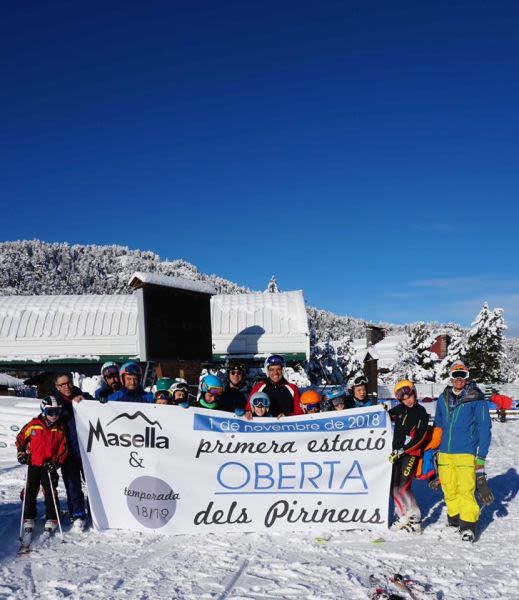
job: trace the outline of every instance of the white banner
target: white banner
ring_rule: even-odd
[[[281,419],[257,418],[251,421],[218,411],[132,403],[84,401],[74,405],[76,421],[93,520],[98,529],[113,528],[181,533],[323,530],[387,528],[391,466],[388,459],[391,449],[391,428],[387,412],[380,406]]]

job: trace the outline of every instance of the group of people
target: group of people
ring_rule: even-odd
[[[474,495],[476,488],[484,504],[492,503],[493,497],[485,476],[485,459],[489,448],[491,426],[487,403],[482,392],[469,377],[469,369],[458,361],[451,367],[450,382],[438,399],[434,426],[429,426],[429,415],[418,402],[416,389],[412,381],[404,380],[397,383],[393,391],[399,404],[388,412],[394,426],[392,450],[389,459],[393,466],[391,488],[397,518],[392,527],[399,530],[415,532],[421,530],[421,513],[410,487],[414,477],[428,478],[433,489],[441,485],[447,507],[448,526],[459,529],[462,541],[474,541],[480,509]],[[162,377],[156,383],[154,392],[146,392],[142,384],[142,370],[136,362],[127,362],[119,368],[116,363],[108,362],[101,367],[101,384],[93,396],[101,402],[122,401],[177,405],[184,408],[195,406],[229,412],[247,419],[312,414],[324,411],[338,411],[377,404],[376,399],[368,395],[366,376],[362,375],[354,379],[349,388],[338,386],[321,393],[312,389],[300,393],[298,387],[286,379],[284,356],[272,355],[266,359],[264,367],[265,377],[247,393],[247,368],[241,359],[228,361],[226,383],[212,373],[202,377],[195,400],[190,397],[189,386],[185,379]],[[82,489],[83,473],[72,404],[92,397],[74,386],[71,373],[58,373],[54,379],[55,387],[52,395],[42,401],[40,415],[28,423],[20,432],[16,441],[19,463],[29,464],[24,499],[24,529],[32,531],[36,514],[36,498],[41,484],[45,492],[46,528],[54,530],[57,520],[55,494],[57,471],[60,467],[66,490],[69,515],[74,526],[83,529],[86,525],[85,498]]]

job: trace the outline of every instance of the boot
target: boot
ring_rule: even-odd
[[[393,522],[390,528],[392,530],[396,531],[400,530],[404,528],[408,525],[410,519],[406,516],[402,516],[397,519],[397,520]]]
[[[58,521],[55,519],[47,519],[44,526],[44,531],[50,533],[54,532],[58,525]]]
[[[421,517],[418,515],[410,515],[408,522],[401,530],[412,533],[422,533],[421,521]]]
[[[447,515],[448,523],[447,527],[458,528],[459,528],[460,524],[459,514],[453,516]]]
[[[35,523],[34,519],[24,519],[23,524],[23,528],[25,532],[32,532],[34,528],[34,523]]]
[[[475,541],[476,533],[476,523],[471,522],[467,522],[460,520],[460,536],[462,541],[466,541],[472,543]]]

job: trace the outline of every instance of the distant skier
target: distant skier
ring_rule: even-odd
[[[280,355],[271,355],[265,360],[264,369],[266,377],[264,381],[256,383],[253,387],[250,393],[246,408],[246,418],[252,418],[252,413],[250,410],[250,399],[254,393],[261,391],[265,392],[269,397],[271,404],[271,412],[274,417],[303,414],[300,404],[300,392],[296,385],[287,381],[284,375],[285,361],[284,357]]]
[[[462,541],[474,542],[480,510],[475,497],[476,488],[484,505],[492,504],[494,497],[486,480],[485,461],[491,440],[491,423],[487,402],[483,393],[469,377],[469,369],[460,361],[456,361],[450,368],[451,385],[447,386],[438,399],[436,409],[435,426],[442,429],[442,437],[438,458],[438,472],[447,508],[448,525],[459,529]]]
[[[46,514],[45,531],[53,532],[57,525],[57,516],[53,496],[55,492],[53,488],[52,476],[63,464],[67,456],[67,441],[65,427],[59,420],[63,410],[54,396],[47,396],[40,404],[41,414],[27,423],[18,434],[16,439],[17,457],[19,463],[28,465],[27,481],[25,491],[23,522],[24,533],[30,535],[34,527],[34,521],[36,517],[36,504],[40,486],[43,488]]]
[[[492,394],[490,397],[490,401],[496,405],[498,416],[500,422],[506,422],[506,411],[511,409],[513,404],[513,399],[510,397],[503,394],[499,394],[498,388],[492,388]]]
[[[101,368],[101,385],[95,390],[94,397],[96,399],[104,398],[121,389],[121,385],[119,369],[118,365],[115,362],[109,361],[103,364]]]
[[[395,397],[400,403],[389,411],[389,416],[394,423],[393,448],[389,459],[393,466],[391,486],[391,491],[398,519],[393,524],[391,528],[411,532],[421,532],[421,513],[415,498],[411,490],[412,481],[415,475],[421,450],[426,441],[429,417],[428,413],[417,401],[417,391],[412,381],[402,380],[395,385],[394,390]]]
[[[120,377],[122,385],[121,389],[115,392],[104,399],[100,398],[101,402],[106,401],[121,401],[128,402],[151,403],[155,402],[153,393],[145,391],[142,385],[142,370],[138,363],[130,361],[123,364],[120,369]]]

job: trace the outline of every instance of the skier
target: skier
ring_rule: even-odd
[[[389,415],[394,424],[394,429],[392,449],[389,459],[393,467],[392,472],[391,491],[398,519],[392,524],[392,529],[410,532],[421,532],[421,513],[411,489],[411,484],[415,475],[422,446],[427,442],[429,414],[417,401],[417,391],[412,381],[402,380],[397,383],[394,388],[394,396],[400,403],[389,411]]]
[[[211,374],[207,374],[202,379],[200,384],[198,400],[197,401],[197,406],[201,408],[211,409],[215,409],[219,408],[218,404],[220,396],[222,395],[224,388],[220,379],[216,376]]]
[[[352,397],[348,397],[345,388],[341,386],[337,386],[328,391],[325,398],[327,402],[325,410],[330,411],[338,411],[343,410],[349,408],[355,408],[355,403]]]
[[[506,422],[506,411],[512,409],[513,400],[512,398],[503,394],[499,394],[498,388],[492,388],[492,394],[490,397],[490,401],[496,405],[498,416],[500,422]]]
[[[355,378],[352,383],[350,388],[351,392],[346,399],[347,403],[356,407],[365,407],[377,404],[376,400],[367,394],[367,388],[368,380],[366,376],[362,375]]]
[[[171,402],[173,405],[177,405],[188,409],[190,405],[189,400],[189,386],[186,380],[182,378],[176,378],[173,382],[170,388]]]
[[[168,405],[172,404],[172,400],[170,390],[173,380],[167,377],[163,377],[158,379],[155,386],[154,399],[154,404],[161,404]]]
[[[223,394],[219,397],[219,410],[227,412],[233,412],[238,416],[243,416],[245,413],[245,408],[247,400],[246,393],[246,368],[244,362],[239,359],[231,359],[227,366],[227,382],[225,386]]]
[[[271,355],[266,359],[264,364],[265,380],[254,385],[249,396],[246,407],[246,419],[252,418],[252,414],[250,410],[250,399],[255,392],[264,391],[269,397],[271,404],[271,412],[274,417],[293,415],[299,415],[303,412],[300,405],[300,394],[298,388],[293,384],[288,382],[284,376],[285,358],[280,355]]]
[[[450,368],[451,382],[440,395],[437,402],[434,424],[443,431],[438,456],[438,472],[447,508],[448,526],[458,528],[463,541],[474,542],[480,510],[474,494],[477,489],[483,504],[488,505],[493,502],[494,496],[487,483],[485,471],[485,461],[491,440],[491,422],[487,403],[483,393],[473,381],[469,380],[469,369],[460,361],[456,361]]]
[[[314,414],[320,412],[321,402],[321,396],[317,391],[313,390],[305,390],[301,395],[300,402],[301,408],[304,414]]]
[[[54,378],[55,388],[52,395],[58,402],[62,409],[61,420],[65,427],[67,437],[68,451],[67,457],[62,467],[61,471],[67,494],[67,503],[70,519],[73,525],[73,529],[81,531],[87,527],[85,499],[82,488],[83,470],[73,408],[73,402],[78,403],[85,399],[93,399],[90,395],[73,385],[73,380],[71,372],[58,372]]]
[[[40,404],[41,414],[27,423],[18,434],[16,439],[17,457],[19,463],[28,465],[27,481],[25,490],[23,518],[24,537],[29,536],[32,532],[36,515],[36,504],[40,486],[43,488],[46,514],[45,531],[50,533],[54,531],[58,524],[55,504],[54,485],[51,481],[51,474],[56,472],[63,464],[67,456],[67,441],[65,427],[59,420],[63,410],[54,396],[47,396]]]
[[[270,417],[270,400],[267,394],[263,392],[257,392],[251,395],[250,402],[251,410],[254,417]]]
[[[142,386],[142,370],[138,363],[130,361],[125,363],[121,366],[120,373],[121,382],[123,387],[119,390],[113,393],[104,399],[100,398],[100,402],[113,401],[135,402],[146,403],[154,403],[154,395],[150,392],[146,392]]]
[[[119,369],[118,365],[115,362],[109,361],[103,364],[101,368],[101,385],[95,390],[94,397],[96,399],[105,398],[121,388]]]

